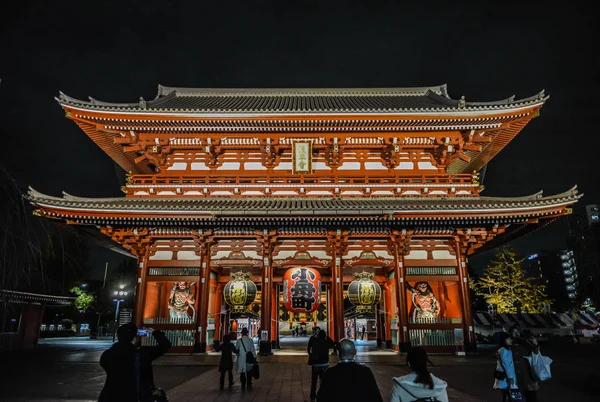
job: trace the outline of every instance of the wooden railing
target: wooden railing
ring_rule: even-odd
[[[336,184],[390,184],[399,186],[406,185],[473,185],[473,175],[469,174],[447,175],[405,175],[394,177],[388,175],[376,176],[372,175],[364,176],[324,175],[305,175],[293,176],[281,173],[273,174],[268,177],[260,177],[254,172],[246,175],[229,176],[221,174],[213,174],[201,176],[186,175],[182,176],[160,175],[133,175],[128,186],[135,185],[155,186],[160,185],[180,186],[209,185],[254,185],[295,184],[325,184],[329,185]]]
[[[450,175],[420,175],[394,176],[377,174],[377,176],[335,175],[300,175],[294,176],[282,173],[268,175],[253,173],[242,175],[229,175],[222,173],[200,176],[142,175],[134,175],[123,189],[128,196],[152,196],[161,195],[184,196],[189,193],[195,197],[202,195],[209,196],[214,192],[228,192],[234,196],[245,196],[244,192],[249,191],[255,196],[258,191],[262,195],[271,195],[277,192],[286,192],[286,195],[310,195],[310,191],[326,192],[333,196],[342,194],[346,191],[358,191],[362,195],[378,195],[377,190],[395,196],[425,194],[437,196],[477,196],[479,192],[479,185],[470,174]]]

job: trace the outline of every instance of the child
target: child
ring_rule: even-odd
[[[506,378],[501,380],[496,377],[493,387],[502,391],[502,400],[503,402],[511,400],[510,393],[510,388],[518,388],[512,351],[513,339],[508,333],[503,333],[500,339],[500,348],[497,353],[497,365],[496,370],[505,373]]]
[[[230,337],[229,333],[228,335],[224,335],[222,344],[216,344],[215,347],[216,351],[221,351],[221,357],[219,366],[220,376],[220,390],[224,389],[224,383],[225,373],[228,372],[229,382],[229,387],[233,387],[233,376],[232,372],[233,366],[233,353],[238,353],[238,351],[232,343],[231,345]]]

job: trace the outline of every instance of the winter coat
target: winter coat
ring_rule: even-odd
[[[449,401],[447,393],[447,383],[431,374],[434,386],[433,390],[424,384],[414,382],[418,376],[415,372],[401,377],[394,378],[394,384],[391,395],[390,402],[406,402],[413,401],[418,398],[429,398],[434,397],[441,402],[447,402]]]
[[[162,332],[156,331],[152,333],[159,344],[156,346],[146,346],[137,348],[132,344],[128,342],[118,342],[113,345],[101,355],[100,364],[107,374],[106,381],[99,398],[99,402],[134,402],[138,401],[136,366],[136,354],[139,354],[139,362],[140,388],[142,396],[147,391],[154,387],[154,383],[152,365],[152,361],[164,354],[170,349],[171,343]]]
[[[309,365],[323,365],[329,363],[329,349],[334,348],[334,343],[330,337],[320,338],[315,336],[309,343],[308,349],[309,357]]]
[[[519,389],[523,391],[539,391],[539,385],[535,378],[529,363],[525,358],[527,356],[531,356],[532,353],[539,353],[539,347],[522,338],[515,339],[512,347],[513,359],[515,367],[515,371],[517,382],[519,385]]]
[[[508,379],[513,379],[514,383],[510,388],[519,388],[519,384],[516,376],[512,350],[503,347],[499,349],[496,370],[507,373],[507,378],[503,380],[495,379],[493,389],[505,389],[509,388],[509,383]]]
[[[219,371],[225,371],[233,369],[233,353],[238,353],[238,351],[233,344],[230,343],[226,344],[220,344],[216,346],[216,352],[221,351],[221,357],[219,365]]]
[[[251,351],[254,356],[255,360],[257,355],[255,349],[254,344],[251,338],[245,335],[244,335],[236,341],[236,349],[238,350],[238,354],[236,364],[236,372],[241,373],[249,372],[252,368],[252,364],[246,364],[246,353]]]
[[[317,397],[317,402],[348,402],[352,401],[371,402],[382,402],[382,398],[378,386],[371,370],[366,366],[353,362],[340,362],[335,366],[328,369],[323,375]]]

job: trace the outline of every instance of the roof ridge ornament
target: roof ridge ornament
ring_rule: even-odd
[[[458,102],[458,108],[460,109],[464,109],[466,106],[466,100],[464,95],[463,94]]]
[[[147,103],[143,97],[140,97],[139,100],[139,105],[141,109],[146,110],[147,108]]]

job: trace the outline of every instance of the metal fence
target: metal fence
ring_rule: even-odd
[[[421,329],[410,329],[409,332],[411,344],[414,346],[456,346],[457,344],[454,334],[454,330]]]
[[[195,342],[195,330],[164,330],[165,334],[167,338],[171,343],[173,347],[184,346],[194,346]],[[156,340],[151,336],[146,336],[141,338],[143,346],[153,346],[157,345]]]
[[[194,324],[196,320],[192,317],[184,318],[169,318],[158,317],[154,318],[144,318],[143,323],[146,324]]]

